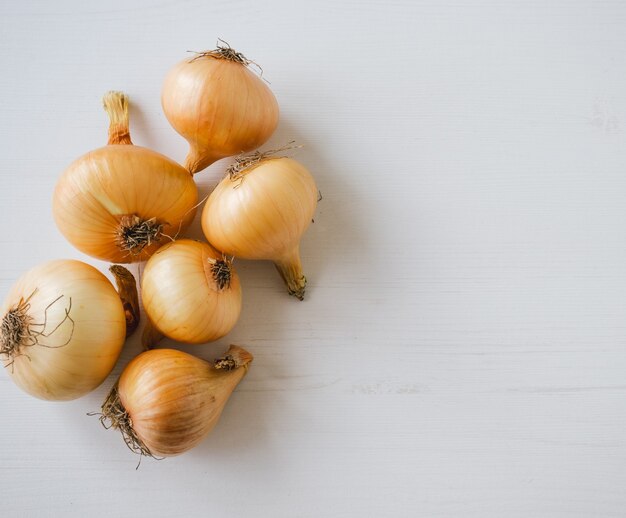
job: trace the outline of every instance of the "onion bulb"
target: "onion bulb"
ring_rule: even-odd
[[[239,317],[242,303],[240,282],[230,260],[207,244],[187,239],[182,239],[165,246],[152,256],[145,266],[141,280],[143,305],[150,322],[159,333],[179,342],[195,344],[216,340],[224,336],[233,328]],[[150,348],[158,338],[148,324],[144,333],[143,342],[145,347]]]
[[[110,92],[102,99],[110,120],[108,145],[88,153],[71,164],[58,181],[53,198],[53,212],[58,228],[69,241],[82,252],[107,262],[126,263],[145,260],[158,248],[173,238],[193,221],[197,199],[197,188],[189,172],[169,158],[149,149],[132,145],[129,132],[128,99],[122,92]]]
[[[304,166],[290,158],[269,156],[273,152],[261,153],[257,152],[252,155],[241,157],[229,168],[228,174],[217,186],[208,198],[202,214],[202,229],[207,239],[213,246],[229,255],[247,259],[261,259],[273,261],[284,281],[290,294],[302,300],[304,296],[306,281],[302,268],[299,251],[301,237],[311,222],[316,208],[319,193],[313,178]]]
[[[166,77],[162,93],[162,104],[165,115],[176,131],[188,141],[190,149],[184,166],[193,174],[209,166],[218,159],[254,150],[265,143],[277,127],[279,116],[278,104],[270,88],[247,67],[253,63],[227,45],[218,45],[217,49],[201,53],[176,65]]]
[[[75,260],[57,260],[45,263],[30,270],[19,279],[9,292],[1,308],[0,356],[9,375],[20,388],[38,398],[48,400],[71,400],[87,394],[101,384],[114,367],[123,346],[127,332],[137,327],[139,311],[134,277],[119,265],[112,270],[121,289],[119,295],[107,278],[92,266]]]
[[[251,354],[237,346],[231,345],[226,356],[218,360],[213,364],[180,351],[168,349],[159,349],[143,352],[128,364],[103,404],[100,420],[106,427],[120,430],[127,445],[135,453],[153,457],[178,455],[197,445],[215,426],[230,395],[246,373],[253,358]]]

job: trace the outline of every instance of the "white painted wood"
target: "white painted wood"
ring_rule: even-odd
[[[119,436],[84,414],[97,408],[124,364],[140,351],[137,339],[131,340],[111,378],[93,394],[65,405],[40,402],[21,394],[4,373],[0,378],[0,516],[424,517],[623,517],[626,513],[626,138],[626,4],[620,1],[412,0],[296,3],[280,0],[231,2],[118,0],[103,2],[24,0],[0,3],[0,292],[4,293],[25,269],[50,258],[75,257],[106,268],[75,251],[56,230],[50,215],[51,192],[60,172],[75,157],[105,142],[106,121],[98,100],[107,89],[123,89],[132,97],[132,138],[182,161],[187,145],[170,128],[159,107],[160,86],[166,70],[190,50],[204,50],[220,36],[261,64],[282,108],[282,122],[270,146],[294,139],[307,145],[298,156],[313,172],[325,197],[301,250],[311,289],[304,304],[287,298],[271,265],[239,262],[245,300],[241,321],[231,335],[215,344],[184,349],[212,359],[231,341],[249,346],[256,359],[212,435],[193,452],[160,462],[145,460],[139,468]],[[228,161],[220,162],[197,178],[206,193]]]

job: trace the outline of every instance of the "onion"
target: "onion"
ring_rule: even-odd
[[[159,333],[177,341],[196,344],[216,340],[226,335],[235,326],[241,311],[241,288],[239,278],[230,261],[206,243],[183,239],[165,246],[150,258],[142,275],[142,298],[145,311],[151,323]],[[147,349],[159,339],[148,324],[142,341]]]
[[[58,181],[53,198],[53,214],[58,227],[65,237],[79,250],[94,257],[110,262],[125,263],[145,260],[157,249],[189,225],[194,216],[197,199],[197,188],[190,174],[180,165],[155,151],[132,145],[129,134],[128,99],[122,92],[111,92],[104,96],[104,106],[110,118],[109,145],[86,154],[71,164]]]
[[[159,349],[143,352],[129,363],[106,399],[102,407],[101,421],[105,426],[120,430],[128,447],[136,453],[153,457],[178,455],[197,445],[215,426],[230,395],[246,373],[253,358],[248,352],[238,346],[230,346],[226,356],[213,364],[177,350]]]
[[[162,104],[165,115],[175,130],[189,142],[190,149],[184,166],[193,174],[207,167],[218,159],[254,150],[265,143],[277,127],[279,112],[277,101],[268,86],[255,74],[247,68],[252,62],[228,46],[219,44],[216,50],[199,53],[193,58],[182,61],[171,70],[165,79],[162,95]]]
[[[86,394],[101,384],[114,367],[124,343],[128,328],[133,329],[137,326],[139,312],[135,282],[130,272],[118,266],[112,270],[121,288],[119,295],[106,277],[93,267],[77,260],[57,260],[42,264],[25,273],[11,289],[1,308],[2,320],[0,332],[0,355],[8,372],[15,383],[26,392],[41,399],[52,400],[71,400]]]
[[[301,237],[311,222],[318,201],[318,190],[312,177],[304,166],[289,158],[268,156],[273,152],[257,153],[246,157],[240,157],[229,169],[229,173],[217,186],[208,198],[202,214],[202,229],[207,239],[213,246],[229,255],[249,259],[264,259],[273,261],[291,294],[302,300],[304,296],[306,280],[302,270],[299,247]]]

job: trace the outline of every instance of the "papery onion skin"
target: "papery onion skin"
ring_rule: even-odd
[[[216,340],[226,335],[235,325],[240,315],[242,302],[240,280],[232,265],[226,265],[229,269],[229,284],[220,287],[214,277],[213,268],[216,261],[225,261],[223,255],[208,244],[187,239],[181,239],[162,248],[148,261],[144,270],[141,283],[144,308],[151,323],[162,334],[170,338],[184,343],[197,344]]]
[[[149,149],[132,145],[128,133],[128,119],[121,114],[110,114],[111,118],[109,145],[87,153],[72,163],[61,176],[56,186],[53,197],[53,215],[59,230],[77,249],[93,257],[110,262],[128,263],[146,260],[156,250],[187,227],[194,218],[198,195],[196,186],[189,173],[180,165],[161,154]],[[154,237],[144,244],[133,247],[119,237],[125,227],[131,226],[135,222],[153,222],[157,226]]]
[[[277,128],[279,117],[279,107],[273,93],[263,80],[241,63],[213,56],[208,52],[180,62],[170,71],[165,80],[162,93],[162,107],[167,118],[176,131],[190,143],[190,150],[184,165],[193,175],[219,159],[253,150],[264,144]]]
[[[213,246],[227,254],[245,259],[272,260],[284,279],[290,293],[302,299],[306,280],[302,272],[299,253],[299,244],[302,236],[310,224],[316,209],[319,192],[311,175],[305,167],[293,159],[282,157],[264,159],[235,176],[226,176],[210,195],[203,210],[201,221],[204,235]]]
[[[173,237],[188,226],[195,216],[194,206],[197,202],[197,188],[190,176],[181,166],[154,151],[136,146],[113,145],[93,151],[71,164],[59,180],[53,197],[53,213],[57,225],[63,234],[76,248],[93,257],[110,262],[126,263],[146,260],[161,246],[171,240],[164,237],[135,252],[121,249],[117,243],[117,234],[123,217],[134,215],[145,221],[155,217],[164,225],[160,233]]]
[[[120,377],[117,388],[119,399],[130,419],[134,433],[153,456],[171,456],[181,454],[198,444],[215,426],[231,393],[246,374],[252,355],[240,347],[231,346],[227,354],[237,362],[237,366],[230,370],[217,369],[209,363],[184,352],[168,349],[156,349],[142,353],[130,362]]]
[[[46,400],[72,400],[87,394],[100,385],[112,370],[119,356],[126,337],[126,319],[124,309],[118,294],[107,278],[92,266],[75,260],[57,260],[42,264],[25,273],[10,290],[3,303],[0,314],[5,315],[22,300],[28,300],[31,329],[49,336],[39,335],[38,343],[20,347],[16,355],[11,358],[1,357],[6,371],[20,388],[38,398]],[[45,323],[45,327],[36,325]]]

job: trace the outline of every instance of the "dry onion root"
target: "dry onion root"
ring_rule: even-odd
[[[222,42],[215,50],[197,53],[195,57],[182,61],[170,71],[165,80],[162,93],[162,104],[165,115],[175,130],[189,142],[190,150],[184,165],[193,175],[219,159],[254,150],[265,143],[277,127],[279,116],[279,109],[275,97],[265,82],[247,67],[254,63]]]
[[[139,312],[135,282],[131,273],[119,266],[112,270],[120,289],[119,295],[108,279],[92,266],[75,260],[58,260],[45,263],[25,273],[16,283],[8,294],[0,311],[2,318],[0,332],[0,358],[13,381],[26,392],[40,399],[53,400],[71,400],[87,394],[103,382],[115,365],[128,332],[137,327]]]
[[[141,455],[156,457],[174,456],[193,448],[214,428],[230,395],[245,375],[253,358],[251,354],[240,347],[231,345],[226,355],[213,364],[180,351],[168,349],[156,349],[142,353],[129,363],[104,402],[100,419],[105,427],[117,429],[121,432],[125,442],[132,451]]]
[[[290,294],[302,300],[305,292],[306,280],[302,268],[299,251],[301,237],[311,222],[316,208],[319,193],[314,180],[305,167],[291,158],[273,156],[273,152],[257,153],[239,157],[229,170],[227,175],[217,186],[208,199],[202,213],[202,228],[205,236],[212,245],[226,254],[247,259],[260,259],[273,261],[285,283]]]
[[[151,348],[163,335],[175,340],[186,343],[197,344],[216,340],[226,335],[235,325],[240,315],[242,302],[240,280],[229,259],[206,243],[185,239],[181,239],[164,247],[152,256],[146,265],[141,279],[143,304],[149,320],[142,339],[144,348]]]
[[[129,132],[128,99],[122,92],[110,92],[102,99],[110,121],[108,145],[87,153],[69,166],[58,181],[53,198],[53,212],[58,228],[73,245],[84,253],[109,262],[126,263],[146,260],[156,249],[168,242],[189,225],[194,218],[197,199],[197,188],[188,171],[170,159],[150,149],[132,145]]]

